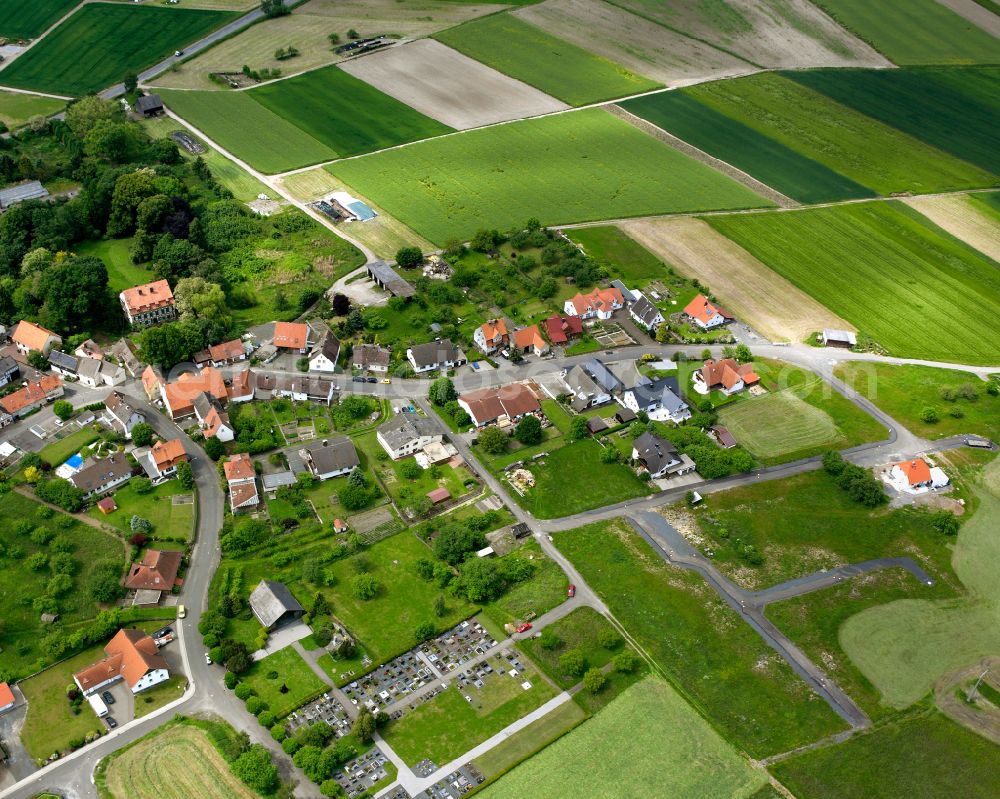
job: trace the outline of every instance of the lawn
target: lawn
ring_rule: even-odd
[[[96,256],[105,263],[108,275],[108,286],[115,295],[128,288],[148,282],[155,279],[153,272],[147,268],[133,263],[129,253],[131,239],[104,239],[87,241],[75,246],[75,253],[80,256]]]
[[[964,162],[909,135],[863,114],[797,82],[772,72],[743,78],[702,84],[682,90],[684,94],[808,159],[815,161],[854,182],[883,195],[899,192],[921,193],[996,185],[996,175]],[[732,153],[732,137],[740,133],[714,133],[714,126],[705,133],[696,134],[694,144],[702,141],[714,147],[717,141],[729,141],[728,150],[720,149],[721,157]],[[828,196],[859,196],[848,187],[837,186],[835,190],[827,188]],[[774,159],[776,165],[786,161],[787,167],[771,174],[787,174],[797,169],[796,163],[780,157]],[[755,163],[744,154],[735,161],[737,166],[751,167]],[[820,185],[830,187],[830,181],[819,174]]]
[[[589,586],[596,590],[618,620],[670,679],[728,740],[755,757],[786,751],[844,729],[835,713],[794,674],[789,666],[695,574],[667,565],[623,520],[613,520],[554,534],[555,543],[580,571]],[[633,733],[642,725],[633,725]]]
[[[994,37],[935,0],[883,0],[875,4],[868,0],[815,0],[816,4],[836,20],[898,65],[923,64],[941,64],[998,63],[1000,45]]]
[[[256,101],[247,92],[193,91],[160,90],[161,97],[168,108],[228,152],[263,173],[274,173],[332,159],[338,155],[335,151]]]
[[[543,796],[547,799],[574,799],[578,797],[600,797],[604,799],[630,799],[641,796],[668,796],[674,799],[743,799],[750,796],[765,780],[763,772],[753,769],[731,744],[727,743],[675,690],[661,680],[649,678],[627,690],[602,711],[482,791],[482,799],[500,799],[515,796]]]
[[[253,799],[259,795],[243,784],[233,773],[204,730],[189,724],[176,724],[164,728],[111,756],[105,763],[103,776],[99,777],[112,799],[183,799],[194,795],[204,799]]]
[[[65,102],[54,98],[0,91],[0,121],[11,129],[19,127],[38,115],[47,116],[54,114],[64,108]]]
[[[996,745],[966,729],[934,710],[922,712],[895,723],[879,727],[840,744],[807,752],[771,766],[776,776],[798,799],[833,799],[843,797],[877,797],[881,799],[911,799],[915,797],[962,797],[966,799],[992,799],[1000,793],[1000,750]]]
[[[9,492],[0,499],[0,544],[7,556],[0,560],[0,616],[5,623],[0,633],[0,673],[11,679],[31,673],[52,660],[44,654],[44,640],[47,634],[64,637],[77,624],[94,618],[100,609],[89,593],[108,563],[117,575],[122,572],[125,550],[124,543],[113,535],[83,524],[64,514],[54,512],[15,492]],[[72,588],[57,598],[56,605],[61,618],[55,631],[43,624],[31,603],[47,593],[47,585],[53,574],[48,565],[33,571],[25,561],[36,554],[52,557],[64,540],[73,559]],[[20,522],[26,523],[26,532],[19,529]],[[43,536],[35,532],[41,529],[48,532]]]
[[[299,653],[289,645],[255,663],[249,670],[240,676],[241,681],[246,683],[254,689],[255,695],[262,699],[276,718],[282,718],[326,689],[326,684],[312,671]]]
[[[90,426],[86,426],[46,445],[39,454],[43,460],[55,467],[60,465],[83,448],[95,442],[101,436]]]
[[[951,67],[883,70],[809,70],[787,73],[788,77],[843,104],[994,174],[1000,174],[1000,153],[995,145],[995,133],[1000,122],[1000,69],[993,67]]]
[[[0,0],[0,36],[12,39],[28,39],[37,37],[77,5],[80,0],[33,0],[27,4],[22,0]]]
[[[895,355],[967,363],[995,363],[1000,335],[1000,274],[994,262],[959,241],[924,224],[914,211],[893,203],[866,203],[772,214],[713,216],[704,220],[814,298],[851,323]],[[928,331],[928,335],[913,336],[914,329]],[[974,306],[979,312],[970,318],[967,309]]]
[[[434,34],[439,41],[481,62],[574,106],[582,105],[652,90],[661,84],[630,72],[620,65],[587,51],[508,14],[496,14]]]
[[[329,165],[329,171],[428,239],[440,244],[455,236],[466,239],[486,223],[505,230],[534,215],[545,225],[683,211],[770,206],[769,202],[729,178],[667,146],[599,108],[495,126]]]
[[[875,191],[798,152],[790,146],[766,135],[704,103],[683,89],[641,97],[621,103],[622,107],[710,154],[740,169],[795,200],[806,203],[875,196]]]
[[[181,697],[187,688],[188,680],[183,674],[174,674],[166,681],[144,691],[135,697],[135,717],[140,718],[150,714]]]
[[[877,558],[908,555],[915,558],[937,579],[953,582],[951,542],[935,531],[928,514],[907,510],[869,509],[849,498],[824,471],[815,471],[716,493],[706,499],[702,509],[690,517],[715,552],[714,561],[719,569],[744,586],[756,590],[825,568]],[[740,556],[737,542],[752,545],[764,556],[764,564],[749,568]],[[950,596],[954,590],[941,584],[940,589]]]
[[[571,240],[582,246],[586,254],[621,279],[631,288],[635,282],[666,278],[668,266],[616,226],[603,226],[574,229],[567,232]]]
[[[238,14],[222,11],[208,11],[158,6],[137,6],[99,3],[84,6],[35,46],[20,56],[3,71],[0,82],[14,87],[76,95],[103,89],[121,80],[126,74],[139,72],[235,18]]]
[[[182,489],[177,480],[170,480],[157,486],[148,494],[140,495],[135,492],[133,484],[129,483],[117,489],[113,495],[118,509],[109,514],[105,514],[95,507],[88,511],[89,516],[118,528],[127,536],[131,535],[130,521],[134,514],[153,523],[153,539],[164,537],[191,540],[193,533],[194,505],[190,503],[181,505],[174,505],[172,497],[178,494],[189,494],[193,492]]]
[[[530,463],[527,467],[535,477],[535,486],[527,490],[524,496],[513,493],[514,498],[537,518],[546,519],[573,515],[587,510],[649,494],[651,490],[648,483],[639,480],[631,468],[618,463],[606,464],[601,461],[602,446],[593,440],[587,439],[556,449],[544,458]]]
[[[252,90],[248,95],[278,116],[290,122],[343,157],[369,152],[447,133],[454,129],[424,115],[335,66],[330,66]]]
[[[484,608],[484,612],[498,624],[502,625],[516,619],[523,619],[530,611],[540,616],[557,606],[567,599],[568,580],[559,565],[543,553],[539,544],[533,540],[529,540],[516,550],[519,556],[531,561],[537,567],[531,579],[517,583],[497,599]]]
[[[1000,438],[1000,397],[987,394],[987,384],[975,376],[961,371],[914,365],[899,365],[845,361],[836,366],[834,372],[836,376],[918,436],[933,439],[965,433]],[[920,416],[928,408],[934,410],[939,418],[937,422],[924,422]],[[961,398],[963,392],[976,399]]]
[[[554,697],[557,692],[525,658],[521,658],[522,668],[515,677],[507,672],[510,663],[496,656],[488,660],[494,671],[483,679],[484,685],[481,689],[471,685],[462,689],[454,682],[435,698],[407,711],[400,720],[392,722],[382,730],[385,740],[406,763],[411,766],[426,758],[442,766],[494,735]],[[522,686],[526,682],[531,684],[527,690]]]

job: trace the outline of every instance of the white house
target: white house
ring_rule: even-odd
[[[84,357],[79,359],[77,367],[77,375],[81,384],[94,388],[102,386],[116,386],[124,382],[127,374],[123,368],[109,361],[96,359],[89,357]]]
[[[321,480],[325,480],[349,474],[352,470],[361,464],[353,444],[346,436],[331,440],[325,439],[311,443],[298,451],[298,455],[314,475]]]
[[[309,355],[309,371],[315,371],[332,373],[336,371],[341,345],[336,336],[332,332],[327,332],[318,345]]]
[[[105,400],[105,411],[103,415],[104,421],[127,439],[131,439],[133,429],[136,425],[144,422],[146,417],[140,412],[135,410],[123,394],[117,391],[112,391]]]
[[[124,452],[117,452],[107,458],[98,460],[72,475],[69,479],[74,486],[82,491],[86,499],[105,493],[130,480],[132,475],[132,470]]]
[[[414,413],[404,411],[396,415],[378,428],[376,435],[378,441],[392,459],[396,460],[416,453],[431,443],[441,443],[442,435],[436,423],[429,419]]]
[[[595,318],[602,320],[609,320],[615,312],[623,307],[625,303],[623,293],[617,288],[612,286],[606,289],[596,288],[588,294],[578,294],[564,302],[564,314],[578,316],[582,319]]]
[[[629,312],[634,321],[639,325],[647,330],[653,330],[665,322],[665,318],[657,306],[640,293],[634,292],[638,295],[636,300],[629,308]]]
[[[704,295],[699,294],[685,307],[684,312],[696,325],[705,330],[714,328],[725,324],[734,318],[729,312],[709,300]]]
[[[505,322],[501,320],[489,320],[474,331],[473,338],[476,347],[485,354],[489,355],[504,346],[508,343],[508,333]]]
[[[655,381],[647,381],[625,390],[621,398],[622,405],[637,413],[641,411],[646,412],[652,421],[669,421],[679,424],[692,416],[689,406],[676,392],[676,382],[669,378],[662,378]]]
[[[150,636],[139,629],[126,628],[120,630],[105,647],[105,658],[73,675],[74,681],[86,697],[119,680],[124,680],[134,695],[169,679],[168,665]]]
[[[407,350],[407,357],[416,373],[420,373],[457,367],[467,363],[465,353],[447,338],[437,341],[417,345]]]
[[[946,487],[950,484],[950,480],[943,470],[938,467],[933,467],[921,458],[894,464],[888,474],[889,481],[897,490],[917,494]]]

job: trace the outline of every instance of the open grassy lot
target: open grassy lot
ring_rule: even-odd
[[[555,542],[607,604],[614,615],[687,697],[729,740],[755,757],[791,749],[842,729],[842,723],[824,701],[810,691],[782,660],[697,575],[669,566],[622,520],[598,523],[555,534]]]
[[[787,144],[776,140],[709,106],[684,89],[631,99],[620,104],[624,108],[706,152],[733,165],[793,199],[806,203],[875,196],[875,191],[798,152]]]
[[[631,281],[636,281],[665,278],[667,274],[666,264],[616,226],[602,226],[569,230],[567,236],[583,248],[586,254],[621,278],[631,287]]]
[[[106,515],[95,507],[89,510],[88,514],[94,518],[118,528],[127,536],[131,535],[129,524],[133,515],[137,515],[153,523],[153,537],[178,537],[187,541],[193,534],[194,504],[190,503],[179,505],[173,503],[174,495],[192,493],[181,488],[177,480],[170,480],[153,488],[149,494],[141,495],[136,493],[131,482],[119,488],[112,494],[119,509]]]
[[[0,81],[11,86],[65,94],[80,95],[105,88],[121,80],[125,74],[139,72],[235,18],[235,12],[207,11],[148,5],[137,6],[99,3],[84,6],[34,47],[20,56],[3,71]]]
[[[685,95],[845,177],[882,195],[907,191],[919,193],[996,185],[996,175],[959,159],[916,138],[859,112],[797,82],[772,72],[734,80],[703,84],[682,90]],[[717,142],[729,148],[719,151],[737,157],[736,165],[754,166],[755,162],[733,151],[732,133],[714,132],[714,125],[692,142],[705,141],[710,153]],[[795,170],[796,164],[788,161],[786,166],[770,170],[771,174],[786,175]],[[825,189],[833,196],[843,188]],[[820,185],[830,186],[825,178]],[[780,166],[785,159],[776,158]],[[844,196],[855,196],[845,191]]]
[[[180,799],[194,795],[209,799],[252,799],[259,796],[236,777],[204,731],[187,723],[170,726],[116,754],[109,761],[104,774],[104,784],[113,799]]]
[[[0,122],[4,123],[9,129],[14,129],[24,124],[37,115],[49,116],[61,110],[65,105],[64,101],[52,98],[4,91],[0,91]]]
[[[937,579],[946,581],[939,591],[952,596],[955,585],[949,540],[935,531],[928,514],[909,510],[868,509],[848,497],[824,471],[817,471],[713,494],[705,500],[705,509],[686,517],[708,540],[708,544],[715,552],[714,561],[721,570],[746,588],[759,589],[825,568],[877,558],[910,555]],[[762,565],[748,568],[737,549],[736,540],[753,546],[765,557]]]
[[[248,683],[254,690],[256,695],[264,701],[277,718],[282,718],[302,704],[325,690],[327,686],[314,673],[295,649],[289,646],[274,653],[257,662],[245,673],[241,675],[241,681]]]
[[[995,132],[1000,122],[1000,70],[996,67],[950,67],[888,70],[813,70],[788,73],[788,77],[843,104],[994,174],[1000,174],[1000,154],[995,146]]]
[[[500,731],[555,696],[557,692],[525,658],[520,659],[524,668],[514,676],[506,672],[509,665],[506,660],[495,657],[488,661],[495,671],[484,678],[484,688],[478,689],[474,686],[460,687],[455,683],[433,699],[407,711],[401,719],[390,723],[382,733],[386,741],[409,766],[427,758],[442,766]],[[526,690],[523,683],[531,683]]]
[[[661,143],[600,109],[586,110],[481,129],[330,165],[327,169],[362,194],[374,198],[384,209],[430,240],[440,244],[453,237],[467,239],[488,220],[501,230],[523,222],[526,216],[536,216],[544,224],[703,209],[769,206],[769,202],[727,177]]]
[[[182,696],[188,685],[188,679],[182,674],[174,674],[166,681],[144,691],[135,698],[135,718],[140,718],[150,714]]]
[[[617,64],[552,35],[537,27],[508,14],[498,14],[463,24],[434,35],[443,43],[502,72],[533,86],[571,105],[580,105],[651,90],[660,84],[633,73]]]
[[[517,583],[497,599],[485,608],[484,612],[498,624],[502,625],[515,619],[524,619],[527,613],[533,612],[539,617],[566,600],[569,583],[564,572],[555,562],[542,552],[541,547],[531,539],[516,550],[521,557],[530,560],[537,568],[531,579]]]
[[[865,0],[814,0],[816,4],[836,20],[898,65],[927,64],[944,64],[997,63],[999,46],[997,40],[971,22],[934,0],[884,0],[875,5]]]
[[[523,497],[513,493],[514,498],[538,518],[545,519],[566,516],[650,493],[649,484],[641,481],[629,467],[617,463],[607,464],[601,462],[601,445],[590,439],[566,445],[553,451],[543,459],[531,462],[527,467],[535,477],[535,486],[527,491]]]
[[[800,799],[833,799],[837,797],[878,797],[882,799],[909,799],[913,797],[961,796],[970,799],[989,799],[1000,793],[1000,749],[987,740],[967,730],[936,711],[926,711],[855,737],[844,743],[795,756],[771,767],[782,783]]]
[[[0,36],[13,39],[34,38],[41,34],[78,4],[79,0],[34,0],[28,4],[20,0],[0,0]]]
[[[372,151],[450,132],[452,128],[424,115],[334,65],[275,83],[270,83],[248,92],[251,97],[278,116],[288,121],[344,157]]]
[[[997,358],[997,342],[1000,338],[1000,273],[993,262],[962,243],[921,223],[921,217],[907,207],[888,203],[870,203],[768,215],[714,216],[705,221],[881,344],[894,355],[969,363],[994,363]],[[913,336],[913,329],[932,331],[933,335]],[[965,309],[976,307],[981,311],[970,318]]]
[[[764,781],[763,773],[755,770],[667,683],[650,677],[633,686],[596,715],[482,791],[483,799],[497,799],[514,796],[544,796],[548,799],[571,799],[582,796],[623,799],[641,796],[667,796],[685,799],[708,797],[739,799],[750,796]]]
[[[167,107],[214,141],[221,147],[261,172],[272,173],[292,169],[335,158],[336,152],[253,99],[247,92],[160,91]]]
[[[78,453],[83,448],[100,439],[100,434],[95,431],[92,426],[86,426],[48,444],[39,453],[43,460],[55,467],[59,466],[74,454]]]
[[[963,433],[970,433],[1000,439],[1000,398],[987,393],[987,384],[970,374],[959,371],[914,365],[896,365],[845,361],[835,366],[835,375],[917,435],[932,439]],[[933,409],[940,419],[936,422],[924,422],[920,415],[928,408]],[[961,397],[963,392],[976,397],[974,400]]]
[[[84,242],[74,247],[77,256],[92,255],[101,259],[106,265],[108,276],[108,286],[116,295],[127,288],[154,280],[153,270],[133,263],[129,254],[132,239],[98,239]]]

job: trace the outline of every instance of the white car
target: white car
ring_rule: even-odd
[[[207,665],[212,665],[212,660],[209,654],[207,652],[205,655],[205,660]]]

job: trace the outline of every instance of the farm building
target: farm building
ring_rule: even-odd
[[[5,210],[13,205],[27,200],[42,199],[48,197],[49,193],[38,180],[33,180],[16,186],[10,187],[0,190],[0,211]]]
[[[379,286],[397,297],[409,298],[415,295],[416,291],[412,285],[398,275],[395,270],[383,261],[375,261],[368,264],[367,269],[369,277]]]
[[[433,505],[437,505],[447,501],[447,500],[451,498],[451,494],[447,488],[441,487],[434,489],[426,494],[427,498],[430,499]]]
[[[824,346],[828,346],[850,348],[856,346],[857,342],[856,334],[850,331],[830,329],[824,329],[821,334],[822,341]]]
[[[135,105],[135,112],[146,117],[154,117],[163,114],[165,110],[162,100],[159,94],[154,93],[137,98]]]
[[[703,295],[699,293],[685,308],[683,313],[699,327],[706,330],[720,326],[732,321],[734,317],[727,311],[709,300]]]
[[[300,619],[304,614],[305,610],[283,583],[266,580],[262,580],[250,595],[249,601],[252,612],[264,628],[270,631],[277,627]]]

